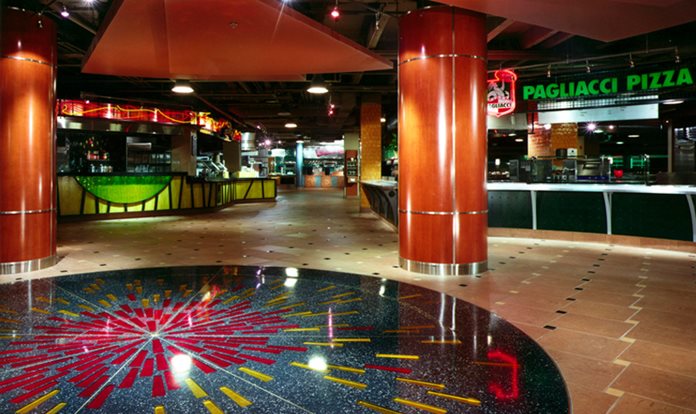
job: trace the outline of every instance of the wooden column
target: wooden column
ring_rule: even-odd
[[[0,36],[0,273],[15,273],[35,270],[54,265],[56,252],[55,121],[56,31],[51,19],[15,9],[1,9]]]
[[[476,274],[487,270],[486,119],[486,40],[485,17],[480,14],[446,6],[438,6],[412,12],[402,18],[400,28],[399,75],[399,215],[400,266],[408,270],[422,273],[444,275]]]

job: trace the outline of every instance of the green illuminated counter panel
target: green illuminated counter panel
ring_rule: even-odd
[[[241,202],[262,201],[274,201],[276,196],[276,184],[273,179],[259,178],[246,178],[212,181],[205,181],[189,177],[183,173],[143,174],[100,174],[66,175],[58,174],[58,205],[60,217],[136,213],[140,215],[175,213],[179,211],[201,209],[214,209]]]
[[[696,213],[694,207],[696,187],[681,185],[670,186],[664,185],[584,184],[535,184],[513,183],[488,183],[489,227],[497,227],[594,233],[678,240],[691,242],[696,241]]]

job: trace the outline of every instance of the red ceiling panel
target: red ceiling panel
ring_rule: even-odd
[[[659,30],[696,20],[696,1],[692,0],[489,0],[437,0],[438,2],[515,20],[560,31],[608,42]]]
[[[113,5],[84,63],[83,72],[125,76],[222,80],[303,80],[305,74],[362,71],[391,69],[392,63],[361,46],[275,0],[118,0]]]

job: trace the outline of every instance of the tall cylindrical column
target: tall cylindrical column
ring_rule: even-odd
[[[17,9],[1,9],[0,36],[0,273],[14,273],[36,270],[55,264],[56,251],[55,138],[55,117],[56,33],[54,24],[50,19]]]
[[[400,26],[399,74],[399,230],[401,267],[414,272],[444,275],[474,274],[487,270],[486,117],[486,40],[485,17],[480,14],[446,6],[438,6],[412,12],[402,18]]]

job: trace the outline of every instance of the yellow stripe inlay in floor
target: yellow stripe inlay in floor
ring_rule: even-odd
[[[239,371],[243,372],[260,380],[266,382],[273,380],[273,377],[257,371],[245,367],[241,367],[240,366]]]
[[[433,406],[415,401],[399,398],[394,398],[394,401],[398,403],[423,410],[435,414],[443,414],[447,413],[447,410],[442,408]]]
[[[185,378],[185,382],[196,398],[200,398],[208,396],[208,394],[193,380],[189,378]]]
[[[224,387],[220,387],[220,389],[225,395],[231,399],[238,405],[243,408],[252,405],[252,402],[248,400],[239,394],[233,391],[227,387],[223,386]]]
[[[342,384],[348,386],[360,389],[364,389],[367,388],[367,384],[357,382],[348,380],[326,375],[328,376],[324,376],[324,379],[334,382]]]
[[[481,401],[477,399],[473,398],[464,397],[432,391],[426,392],[430,395],[436,396],[456,401],[476,406],[481,406]]]
[[[423,381],[399,377],[396,378],[397,381],[409,383],[422,386],[431,388],[444,389],[446,385],[442,384],[441,384]]]
[[[30,412],[40,405],[47,401],[60,392],[56,389],[48,393],[21,408],[16,411],[16,414],[26,414]]]
[[[404,414],[401,412],[393,410],[383,407],[364,401],[358,401],[357,404],[361,406],[372,410],[381,414]]]

